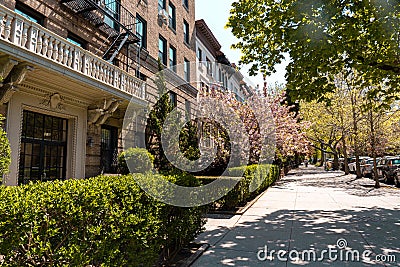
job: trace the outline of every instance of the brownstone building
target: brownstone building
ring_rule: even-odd
[[[195,109],[196,89],[188,83],[195,81],[195,70],[190,68],[189,62],[195,62],[195,0],[70,0],[0,0],[0,111],[6,118],[5,127],[7,131],[12,151],[12,161],[9,174],[3,178],[3,183],[9,185],[21,184],[31,181],[89,177],[101,173],[112,173],[116,171],[116,155],[121,149],[121,139],[124,135],[122,121],[129,102],[139,110],[144,110],[157,99],[158,93],[150,78],[158,71],[158,59],[171,70],[167,76],[171,97],[180,109]],[[135,136],[130,136],[136,146],[143,146],[144,120],[136,118],[134,122],[136,129]]]

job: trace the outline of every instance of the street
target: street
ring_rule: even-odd
[[[321,168],[310,166],[292,171],[270,188],[242,215],[234,215],[210,214],[206,226],[206,231],[197,237],[197,242],[207,243],[211,246],[191,266],[352,266],[400,266],[400,190],[382,183],[382,189],[374,189],[372,180],[365,178],[355,180],[355,175],[345,175],[339,171],[326,172]]]

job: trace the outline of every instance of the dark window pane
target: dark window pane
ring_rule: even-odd
[[[146,48],[147,46],[147,22],[141,17],[137,13],[136,20],[136,34],[139,38],[140,39],[139,44],[142,47]]]
[[[44,120],[43,122],[43,117],[42,115],[39,115],[35,116],[34,137],[36,139],[43,139],[43,126]]]
[[[29,166],[30,168],[31,164],[31,156],[29,155],[25,155],[24,158],[25,158],[24,161],[24,166],[27,167]]]

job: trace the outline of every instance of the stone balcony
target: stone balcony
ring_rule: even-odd
[[[106,92],[120,98],[128,100],[132,98],[139,103],[145,103],[146,93],[146,88],[143,81],[114,65],[86,50],[69,42],[65,39],[50,31],[38,24],[33,22],[5,7],[0,4],[0,51],[21,60],[40,67],[50,69],[89,85],[90,86]]]

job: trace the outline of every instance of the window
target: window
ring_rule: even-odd
[[[166,9],[166,0],[158,0],[158,10],[160,11],[164,9]]]
[[[189,8],[189,4],[188,1],[190,0],[182,0],[183,7],[184,6],[187,10]]]
[[[184,42],[187,44],[189,44],[189,24],[184,20],[183,26],[184,38]]]
[[[104,22],[109,26],[117,30],[119,29],[118,24],[115,20],[119,21],[120,13],[120,4],[119,0],[104,0],[104,5],[106,12],[107,10],[107,15],[104,16]]]
[[[167,56],[166,52],[167,46],[167,42],[160,34],[159,39],[159,58],[164,65],[167,65]]]
[[[18,184],[26,184],[31,181],[48,181],[66,178],[66,163],[67,149],[68,123],[67,119],[57,117],[38,113],[24,110],[23,113],[23,119],[21,141]]]
[[[169,66],[175,73],[176,71],[176,63],[177,65],[176,58],[176,48],[175,48],[172,46],[170,46],[169,49]]]
[[[146,48],[147,46],[147,23],[141,16],[137,14],[136,17],[136,34],[139,39],[140,39],[139,43],[140,47],[142,47]]]
[[[16,13],[30,20],[43,26],[44,22],[44,16],[30,7],[18,1],[16,2],[15,11]]]
[[[205,82],[201,81],[200,86],[201,84],[201,88],[204,92],[209,93],[209,87]]]
[[[202,51],[199,47],[197,50],[197,57],[200,63],[202,60]]]
[[[184,62],[184,78],[188,83],[190,80],[190,63],[185,57]]]
[[[189,100],[185,100],[185,114],[187,119],[190,119],[191,115],[191,104]]]
[[[168,10],[169,16],[169,27],[173,29],[174,30],[176,30],[176,10],[174,5],[170,2],[169,5],[169,12]]]
[[[204,88],[205,86],[205,84],[202,80],[200,83],[201,88]]]
[[[206,58],[207,70],[207,74],[212,75],[212,65],[210,60],[207,56]]]
[[[169,92],[170,102],[171,106],[176,107],[177,105],[177,94],[175,92],[171,91]]]
[[[68,32],[67,41],[68,41],[74,44],[74,45],[84,48],[85,50],[87,46],[87,42],[78,36],[75,35],[75,34]]]

